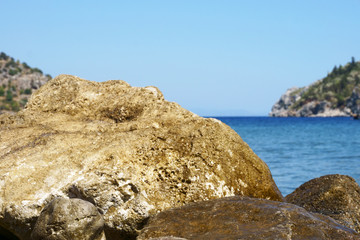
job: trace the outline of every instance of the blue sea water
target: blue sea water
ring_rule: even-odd
[[[324,118],[282,118],[260,117],[215,117],[233,128],[261,159],[266,162],[270,169],[277,185],[284,196],[290,193],[296,188],[307,181],[328,174],[343,174],[351,176],[360,184],[360,120],[355,120],[346,117]]]

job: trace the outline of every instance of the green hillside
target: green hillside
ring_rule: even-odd
[[[0,113],[6,111],[11,111],[16,112],[23,108],[27,102],[32,92],[37,89],[47,81],[51,79],[51,75],[44,75],[40,69],[31,67],[26,63],[15,59],[2,52],[0,54]]]
[[[313,101],[319,102],[324,101],[330,102],[332,108],[339,108],[341,109],[346,107],[346,102],[350,97],[354,88],[360,86],[360,62],[356,62],[353,57],[351,61],[344,66],[335,66],[332,71],[324,78],[318,81],[311,85],[301,94],[301,98],[294,103],[290,108],[292,110],[298,110],[306,104]],[[304,88],[301,88],[296,91],[291,94],[295,95],[304,90]]]

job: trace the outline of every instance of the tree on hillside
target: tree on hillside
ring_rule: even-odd
[[[6,68],[12,67],[16,67],[16,64],[14,60],[13,59],[12,57],[10,60],[11,61],[8,61],[5,65]]]
[[[344,70],[342,65],[340,64],[338,68],[338,71],[337,72],[339,75],[344,73],[344,71],[342,70]]]
[[[337,66],[335,65],[331,73],[331,75],[336,75],[338,70]]]
[[[342,76],[342,77],[339,83],[339,87],[340,89],[338,90],[342,91],[346,88],[347,84],[347,80],[346,76]]]
[[[22,63],[25,69],[30,69],[30,66],[25,62]]]
[[[3,52],[1,52],[0,55],[0,59],[5,60],[9,59],[8,58],[8,56]]]
[[[39,69],[37,68],[32,68],[31,71],[33,73],[37,73],[35,72],[42,74],[44,73]]]
[[[11,102],[13,99],[13,95],[11,90],[9,90],[11,89],[7,90],[6,95],[6,101]]]
[[[355,75],[355,83],[357,86],[360,82],[360,80],[359,75]]]
[[[31,95],[32,91],[32,90],[28,88],[24,90],[24,94],[29,95]]]

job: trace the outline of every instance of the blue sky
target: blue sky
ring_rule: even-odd
[[[221,1],[201,0],[94,1],[16,0],[1,0],[1,13],[2,19],[0,41],[0,50],[15,58],[54,76],[62,73],[75,75],[89,80],[102,81],[113,79],[125,80],[133,86],[157,86],[169,101],[174,101],[186,108],[200,115],[267,115],[272,106],[286,89],[295,86],[305,86],[323,77],[336,65],[348,63],[353,55],[356,60],[360,60],[360,0],[272,0],[225,0]]]

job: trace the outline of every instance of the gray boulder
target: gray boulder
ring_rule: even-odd
[[[104,240],[105,236],[103,231],[104,225],[104,221],[101,215],[95,206],[89,202],[79,199],[56,198],[45,207],[38,218],[31,236],[32,240]]]

